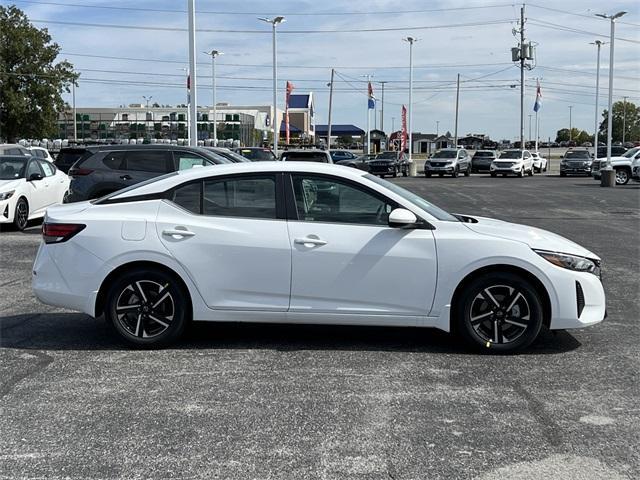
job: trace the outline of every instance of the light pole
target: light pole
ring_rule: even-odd
[[[624,11],[621,11],[613,15],[601,14],[596,14],[596,16],[603,18],[609,18],[611,23],[610,46],[609,84],[608,99],[607,139],[607,160],[605,168],[601,170],[601,186],[613,187],[615,184],[615,176],[611,164],[612,130],[612,106],[613,84],[614,54],[615,26],[615,20],[628,13]]]
[[[413,112],[412,103],[413,77],[413,60],[412,52],[413,44],[419,40],[414,37],[409,36],[403,39],[403,40],[409,43],[409,108],[408,131],[408,148],[409,152],[408,153],[410,168],[410,176],[416,176],[417,171],[417,167],[414,163],[412,157],[412,116]]]
[[[439,125],[440,121],[436,121],[436,138],[439,137]]]
[[[594,159],[597,159],[598,155],[598,147],[599,139],[598,141],[599,127],[598,123],[599,107],[599,88],[600,66],[600,58],[601,46],[605,43],[599,40],[597,40],[591,43],[597,45],[597,61],[596,84],[595,111],[594,128]]]
[[[532,118],[533,114],[528,114],[529,120],[529,136],[528,134],[529,139],[529,143],[531,143],[532,139]]]
[[[189,144],[194,147],[198,145],[197,120],[197,78],[196,55],[195,22],[195,0],[188,0],[188,22],[189,52],[190,94],[190,102],[188,107],[190,119],[189,132]]]
[[[149,103],[153,96],[148,96],[148,97],[143,95],[142,97],[146,102],[146,108],[148,111],[149,107]]]
[[[622,138],[622,143],[624,147],[625,139],[626,119],[626,101],[628,97],[624,95],[623,100],[623,119]]]
[[[154,97],[150,96],[147,96],[149,97],[142,95],[143,98],[146,102],[145,122],[145,134],[146,134],[149,128],[148,127],[147,115],[148,115],[149,104],[150,100]]]
[[[272,25],[272,35],[273,57],[273,114],[272,121],[273,131],[274,153],[277,159],[278,155],[278,140],[280,128],[280,124],[277,112],[277,54],[276,31],[277,25],[286,21],[284,16],[278,16],[273,18],[259,17],[258,19]]]
[[[212,98],[213,120],[213,136],[214,146],[217,146],[217,120],[216,97],[216,87],[215,64],[215,60],[216,56],[223,55],[223,52],[213,49],[209,52],[203,52],[206,54],[211,56],[212,62]]]
[[[573,106],[571,105],[567,108],[569,108],[569,140],[571,143],[572,139],[572,110]]]
[[[77,118],[76,103],[75,88],[76,86],[75,79],[72,84],[72,89],[73,121],[73,135],[74,143],[77,143]]]

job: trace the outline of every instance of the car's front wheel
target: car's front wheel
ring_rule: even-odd
[[[627,170],[623,168],[619,168],[615,170],[615,178],[616,184],[620,185],[624,185],[628,183],[629,179],[629,174]]]
[[[537,338],[543,323],[543,308],[540,296],[536,289],[529,281],[518,275],[510,273],[488,273],[473,280],[465,289],[461,297],[456,318],[455,330],[471,345],[482,350],[504,353],[517,351],[527,347]]]
[[[471,173],[471,166],[469,165],[465,171],[464,175],[467,177],[469,177]]]
[[[140,347],[152,348],[166,346],[178,339],[184,331],[190,309],[188,303],[188,296],[175,278],[161,270],[147,269],[135,269],[124,274],[113,283],[107,292],[105,315],[120,337],[128,343]]]
[[[24,230],[27,227],[29,214],[29,207],[27,202],[25,198],[20,198],[16,204],[14,215],[14,220],[13,222],[16,229],[20,231]]]

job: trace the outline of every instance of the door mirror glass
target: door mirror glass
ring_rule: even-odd
[[[414,226],[417,222],[417,218],[415,214],[408,210],[401,208],[397,208],[390,213],[388,222],[390,226],[396,228],[409,227]]]

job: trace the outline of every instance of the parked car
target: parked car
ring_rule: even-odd
[[[19,230],[26,228],[28,221],[37,218],[43,217],[47,207],[56,204],[61,203],[69,187],[69,178],[48,161],[30,156],[20,155],[0,155],[0,224],[12,224]]]
[[[618,157],[623,155],[628,149],[627,147],[621,146],[612,145],[612,157]],[[597,158],[600,159],[607,158],[607,146],[599,146],[597,150]]]
[[[250,162],[251,160],[227,148],[219,147],[202,147],[205,149],[216,154],[225,158],[233,163],[239,163]]]
[[[532,159],[533,163],[534,171],[539,173],[547,171],[548,162],[546,158],[542,156],[539,152],[531,152]]]
[[[640,158],[636,158],[633,162],[631,167],[632,169],[632,177],[634,181],[639,182],[640,182]]]
[[[497,157],[497,150],[479,150],[474,153],[472,158],[471,167],[472,173],[489,173],[491,164]]]
[[[325,163],[334,163],[328,151],[317,149],[292,149],[282,152],[280,159],[283,161],[301,161]]]
[[[0,144],[0,155],[15,155],[30,156],[31,152],[26,148],[18,144]]]
[[[527,150],[514,149],[510,150],[506,150],[500,154],[499,158],[492,163],[490,169],[491,169],[490,173],[493,178],[500,174],[504,177],[510,174],[513,174],[522,177],[526,174],[530,176],[534,175],[533,159],[530,152]]]
[[[450,214],[405,189],[359,170],[318,163],[265,162],[228,165],[177,172],[89,203],[62,205],[48,209],[43,227],[43,240],[32,269],[33,292],[41,302],[104,317],[124,340],[137,347],[166,346],[178,340],[190,320],[377,325],[434,327],[455,332],[475,348],[501,353],[517,351],[533,343],[543,326],[552,329],[582,328],[602,321],[605,315],[605,295],[600,278],[600,260],[597,255],[567,239],[537,228],[479,217]]]
[[[81,147],[76,146],[74,147],[67,147],[61,148],[55,160],[55,164],[57,168],[67,175],[72,165],[86,154],[87,154],[87,148],[83,146]]]
[[[264,147],[244,147],[234,149],[233,151],[245,157],[252,161],[272,161],[277,160],[276,156],[271,149]]]
[[[198,167],[229,163],[227,159],[200,147],[194,147],[163,145],[111,145],[107,146],[89,146],[84,156],[75,163],[69,171],[71,182],[69,194],[65,202],[75,202],[97,198],[113,192],[167,173]]]
[[[334,163],[338,163],[339,161],[346,160],[353,160],[358,157],[357,156],[348,150],[329,150],[329,152]]]
[[[471,172],[472,164],[470,156],[465,149],[453,149],[442,149],[435,152],[430,159],[425,162],[424,172],[426,177],[430,177],[436,173],[441,177],[446,174],[449,174],[456,178],[462,172],[465,176],[469,176]]]
[[[627,151],[621,156],[611,158],[611,164],[615,172],[615,177],[616,184],[622,185],[627,184],[632,175],[632,164],[636,159],[640,158],[640,147],[636,147]],[[593,162],[591,174],[596,179],[600,179],[601,175],[600,171],[604,168],[608,160],[605,158]]]
[[[560,169],[560,176],[566,176],[569,174],[590,175],[591,173],[593,158],[588,150],[567,150],[560,162],[559,171]]]
[[[394,177],[401,173],[405,178],[409,173],[409,165],[408,156],[405,152],[395,151],[386,151],[376,155],[375,158],[369,161],[369,172],[373,174],[378,175],[383,178],[387,175]]]
[[[359,169],[365,171],[369,172],[369,162],[376,157],[374,154],[367,155],[365,154],[353,159],[347,159],[334,162],[339,165],[346,166]]]
[[[54,162],[54,160],[47,149],[42,147],[37,147],[31,146],[33,147],[29,147],[30,154],[36,158],[40,158],[46,160],[50,162]]]

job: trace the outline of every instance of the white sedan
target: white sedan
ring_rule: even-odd
[[[432,327],[455,332],[472,345],[490,351],[506,352],[521,349],[533,342],[544,325],[552,329],[580,328],[601,322],[605,315],[605,297],[600,278],[600,259],[594,253],[562,237],[540,229],[484,218],[449,214],[403,188],[359,170],[340,166],[306,162],[260,162],[200,168],[169,174],[93,201],[55,206],[46,212],[42,242],[33,269],[33,290],[42,302],[98,316],[104,315],[122,338],[136,346],[163,346],[177,340],[190,320],[213,321],[271,322]]]
[[[68,190],[70,181],[68,176],[56,168],[54,164],[45,160],[27,156],[3,155],[0,159],[0,224],[13,224],[17,229],[22,230],[27,226],[29,220],[43,217],[47,208],[52,205],[62,203],[64,197]]]

